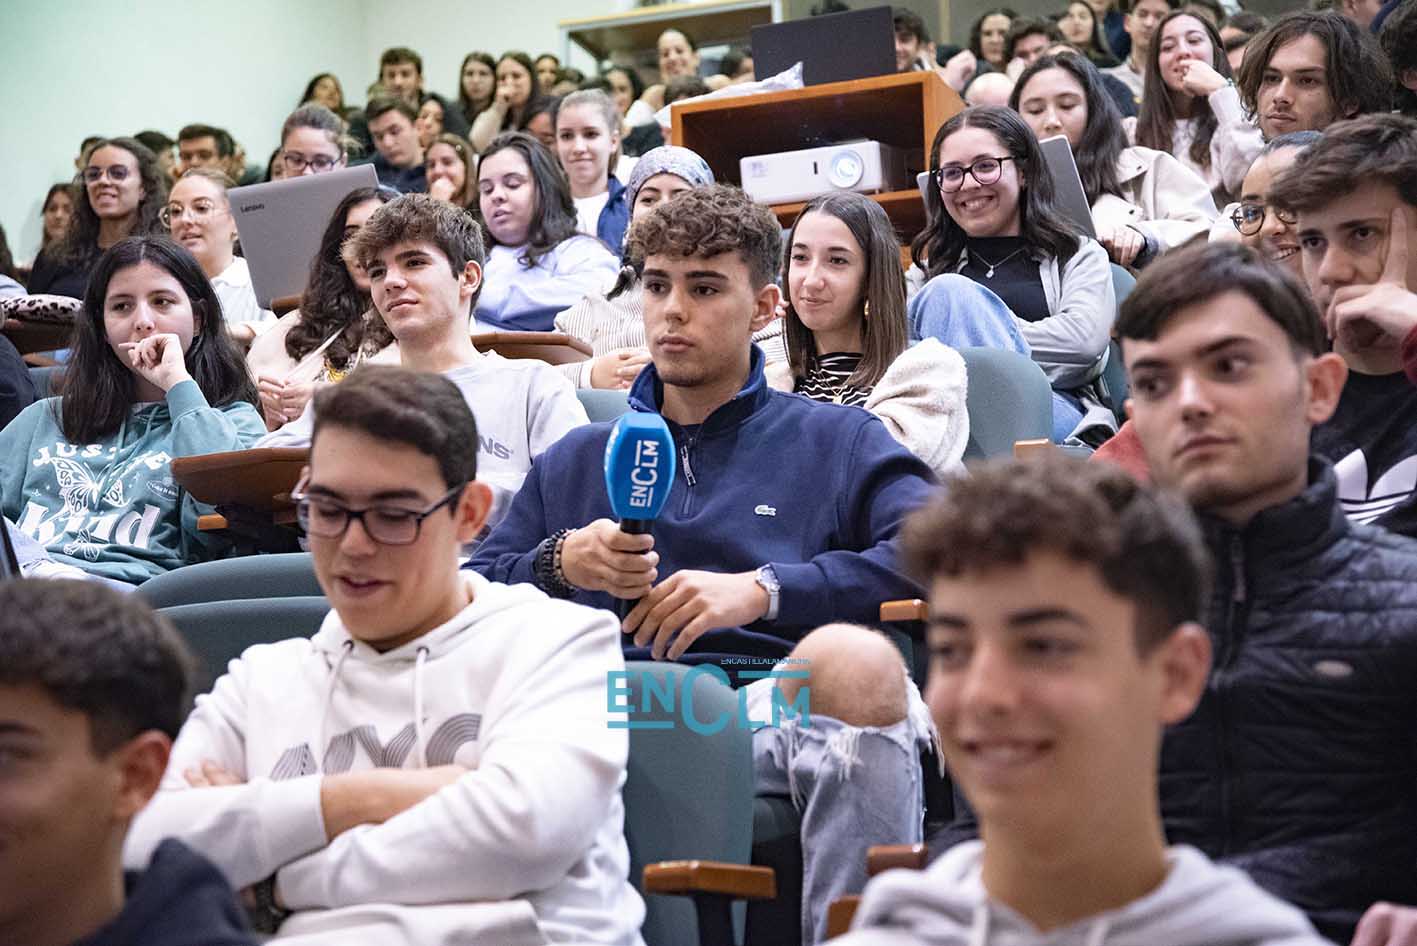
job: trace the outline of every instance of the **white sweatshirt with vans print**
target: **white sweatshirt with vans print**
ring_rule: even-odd
[[[281,927],[280,936],[309,935],[311,942],[524,942],[549,941],[639,946],[644,905],[628,881],[629,860],[621,796],[628,751],[627,733],[607,726],[606,671],[623,668],[618,624],[610,614],[548,597],[530,585],[505,586],[463,571],[473,602],[452,620],[410,643],[382,654],[351,638],[333,611],[315,636],[249,648],[196,706],[178,737],[162,787],[128,835],[124,863],[141,867],[163,837],[176,836],[215,862],[238,890],[275,874],[279,898],[296,913]],[[452,764],[470,769],[462,778],[383,824],[362,825],[328,841],[319,805],[321,775],[387,766],[408,769]],[[192,789],[182,772],[209,759],[245,780],[243,785]]]

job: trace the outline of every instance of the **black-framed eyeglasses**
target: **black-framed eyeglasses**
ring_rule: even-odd
[[[409,545],[417,541],[424,520],[460,497],[468,483],[457,484],[433,504],[422,510],[412,510],[394,505],[376,505],[357,509],[348,507],[332,499],[318,495],[313,497],[303,492],[307,480],[302,479],[290,496],[296,505],[298,523],[307,535],[324,539],[342,539],[352,520],[359,520],[369,538],[381,544],[394,546]]]
[[[294,174],[299,174],[308,166],[316,173],[324,173],[333,169],[337,164],[339,159],[319,154],[307,157],[297,152],[286,151],[282,153],[281,158],[287,170]]]
[[[934,175],[938,186],[942,191],[951,192],[958,191],[963,185],[965,174],[971,175],[981,186],[995,183],[1000,179],[1004,161],[1017,160],[1014,156],[995,156],[980,157],[967,166],[949,165],[936,169]]]
[[[83,179],[88,183],[92,184],[102,180],[105,174],[116,183],[122,183],[133,171],[125,165],[112,165],[105,168],[90,165],[83,170]]]
[[[1273,213],[1280,222],[1292,226],[1296,224],[1298,218],[1292,212],[1262,203],[1241,203],[1230,215],[1231,221],[1242,235],[1249,236],[1257,234],[1263,226],[1267,213]]]

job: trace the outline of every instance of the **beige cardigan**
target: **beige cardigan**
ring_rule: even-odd
[[[1117,163],[1118,178],[1126,198],[1104,193],[1092,206],[1094,221],[1099,230],[1128,225],[1143,233],[1156,247],[1157,254],[1182,245],[1196,237],[1206,234],[1218,215],[1210,187],[1205,180],[1171,154],[1134,145],[1123,149]]]

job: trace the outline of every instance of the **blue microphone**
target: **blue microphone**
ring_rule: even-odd
[[[633,534],[649,534],[653,522],[666,506],[675,476],[676,464],[675,443],[665,421],[658,413],[630,412],[619,417],[611,431],[604,457],[604,473],[610,504],[623,532]],[[623,619],[635,605],[634,601],[622,600],[619,604],[618,615]]]

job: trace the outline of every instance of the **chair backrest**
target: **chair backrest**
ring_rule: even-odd
[[[968,381],[967,399],[970,433],[964,457],[970,459],[1009,455],[1017,441],[1052,437],[1052,400],[1051,387],[1041,368],[1026,355],[997,348],[967,347],[958,350],[966,365]]]
[[[624,391],[585,388],[577,390],[577,395],[591,422],[598,422],[614,420],[630,410],[627,397]]]
[[[157,576],[139,586],[138,592],[154,608],[209,602],[244,599],[323,595],[314,573],[310,553],[282,553],[246,556],[188,565]]]
[[[749,864],[751,855],[754,790],[751,733],[739,726],[738,693],[707,673],[678,663],[634,661],[628,663],[630,742],[628,773],[623,793],[632,882],[641,890],[644,865],[665,860],[694,859]],[[642,935],[648,944],[686,944],[698,942],[695,910],[690,898],[648,895]],[[708,727],[726,719],[726,725],[712,734],[697,732],[686,723],[690,715]],[[673,692],[673,710],[666,710],[656,695]],[[734,911],[740,937],[743,910]],[[647,708],[645,692],[655,690]],[[656,723],[660,726],[638,726],[634,723]],[[693,697],[686,700],[685,683]]]
[[[1113,263],[1111,267],[1115,299],[1118,309],[1136,285],[1136,280],[1132,273],[1120,265]]]
[[[1101,392],[1104,402],[1112,411],[1116,417],[1119,425],[1126,421],[1125,402],[1129,394],[1129,385],[1124,367],[1122,353],[1119,343],[1114,340],[1110,342],[1103,372],[1099,379]]]
[[[270,643],[298,636],[310,636],[317,630],[331,608],[325,597],[297,596],[192,603],[163,608],[159,612],[173,624],[198,658],[197,692],[206,692],[227,669],[228,664],[252,645]]]

